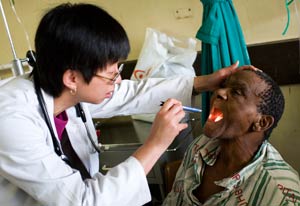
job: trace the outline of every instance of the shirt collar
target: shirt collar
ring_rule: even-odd
[[[262,160],[264,157],[266,153],[267,147],[267,141],[264,141],[263,143],[254,157],[248,165],[232,176],[215,182],[216,184],[217,185],[228,189],[231,190],[237,185],[241,184],[252,175],[253,175],[256,170],[257,167],[261,165],[263,161]],[[216,161],[216,159],[220,151],[220,148],[218,139],[212,139],[207,137],[203,135],[202,140],[203,145],[200,149],[199,147],[198,150],[195,154],[195,158],[199,154],[204,162],[208,165],[213,166]]]

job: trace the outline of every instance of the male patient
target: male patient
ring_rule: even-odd
[[[220,88],[215,91],[212,97],[210,114],[203,129],[205,134],[195,139],[186,152],[182,163],[176,175],[172,190],[168,195],[163,204],[168,206],[213,205],[222,205],[226,206],[243,205],[259,206],[300,205],[300,196],[299,175],[293,168],[284,161],[278,152],[267,140],[281,117],[284,109],[284,98],[279,87],[271,78],[261,71],[247,70],[240,70],[229,77]]]

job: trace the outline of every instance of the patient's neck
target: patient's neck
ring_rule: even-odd
[[[251,161],[258,150],[263,141],[263,137],[258,137],[256,138],[252,136],[248,135],[241,138],[239,138],[228,140],[222,140],[220,141],[220,145],[221,149],[217,160],[220,164],[224,164],[224,166],[233,172],[236,172],[244,167]]]

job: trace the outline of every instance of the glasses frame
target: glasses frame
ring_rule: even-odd
[[[115,84],[116,81],[120,75],[124,67],[124,64],[121,64],[118,69],[118,72],[116,74],[113,78],[109,78],[101,75],[95,74],[94,75],[94,76],[104,79],[108,80],[112,83],[110,84]]]

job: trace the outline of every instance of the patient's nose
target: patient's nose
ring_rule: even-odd
[[[227,89],[225,88],[220,88],[216,90],[215,95],[216,93],[216,98],[220,99],[227,100]]]

